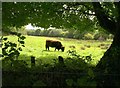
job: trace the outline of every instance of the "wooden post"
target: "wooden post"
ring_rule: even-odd
[[[64,62],[64,60],[62,56],[59,56],[58,58],[58,62],[63,64]]]
[[[31,67],[34,67],[35,65],[35,56],[31,56]]]
[[[64,71],[65,66],[66,67],[64,63],[64,58],[62,56],[58,56],[58,62],[59,64],[58,65],[60,66],[59,71]]]

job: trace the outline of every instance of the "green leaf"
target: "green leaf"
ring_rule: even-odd
[[[17,32],[10,32],[10,34],[15,35],[17,35]]]
[[[25,45],[21,45],[24,47],[25,47]]]
[[[15,47],[18,45],[14,43],[13,42],[12,46]]]
[[[15,53],[15,55],[19,56],[20,52],[16,50],[14,53]]]
[[[6,47],[2,48],[2,49],[6,49],[10,46],[4,46]]]
[[[87,87],[87,76],[83,76],[85,77],[78,78],[77,81],[77,85],[80,86],[85,86],[86,85]]]
[[[33,87],[40,86],[46,86],[46,84],[40,80],[36,82],[33,84]]]
[[[20,47],[19,46],[18,50],[22,51],[22,48]]]
[[[66,82],[68,86],[72,86],[73,84],[73,80],[71,79],[66,79]]]
[[[92,69],[89,69],[88,71],[88,75],[93,78],[95,77],[95,76]]]
[[[21,33],[18,33],[17,36],[20,37],[21,35]]]
[[[24,44],[24,41],[18,41],[22,44]]]
[[[5,47],[9,47],[9,43],[4,43],[5,45]]]
[[[2,54],[4,55],[8,55],[6,51],[4,50],[2,50]]]
[[[5,41],[9,38],[3,38],[4,42]]]
[[[23,40],[27,37],[24,36],[19,37]]]
[[[17,50],[15,48],[11,48],[9,51],[9,52]]]
[[[10,52],[12,53],[8,54],[9,57],[12,57],[16,54],[14,52]]]
[[[18,45],[15,43],[9,42],[11,43],[9,43],[11,47],[16,47]]]

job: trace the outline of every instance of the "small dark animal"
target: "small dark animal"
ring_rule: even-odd
[[[49,47],[55,47],[55,52],[57,48],[58,52],[61,48],[62,52],[64,52],[65,47],[63,47],[60,41],[48,40],[46,40],[46,51],[48,49],[49,51]]]

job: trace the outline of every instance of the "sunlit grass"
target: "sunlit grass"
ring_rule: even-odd
[[[67,58],[69,56],[67,52],[67,51],[71,49],[70,46],[75,46],[75,48],[76,52],[82,56],[87,56],[91,54],[92,55],[92,59],[94,59],[90,62],[95,65],[97,64],[97,63],[103,55],[104,53],[107,49],[106,47],[106,49],[102,49],[99,47],[97,47],[101,44],[111,44],[111,41],[104,41],[106,42],[102,41],[88,40],[81,40],[73,39],[65,38],[49,37],[42,37],[30,36],[26,36],[25,42],[25,46],[21,52],[19,59],[22,59],[27,61],[30,62],[30,56],[33,55],[35,56],[37,61],[42,60],[42,62],[47,63],[52,63],[53,61],[53,59],[55,59],[59,56],[61,56],[65,58]],[[54,48],[50,48],[50,51],[46,51],[45,47],[45,43],[46,39],[56,40],[60,40],[63,45],[64,47],[65,45],[65,52],[58,51],[54,51]],[[10,41],[17,42],[17,37],[13,36],[7,36]],[[90,47],[86,47],[86,45],[88,46]]]

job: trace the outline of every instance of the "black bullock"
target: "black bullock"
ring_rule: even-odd
[[[65,47],[63,47],[60,41],[48,40],[46,40],[46,51],[48,49],[49,51],[49,47],[55,47],[55,52],[57,48],[58,52],[61,48],[62,52],[64,52]]]

